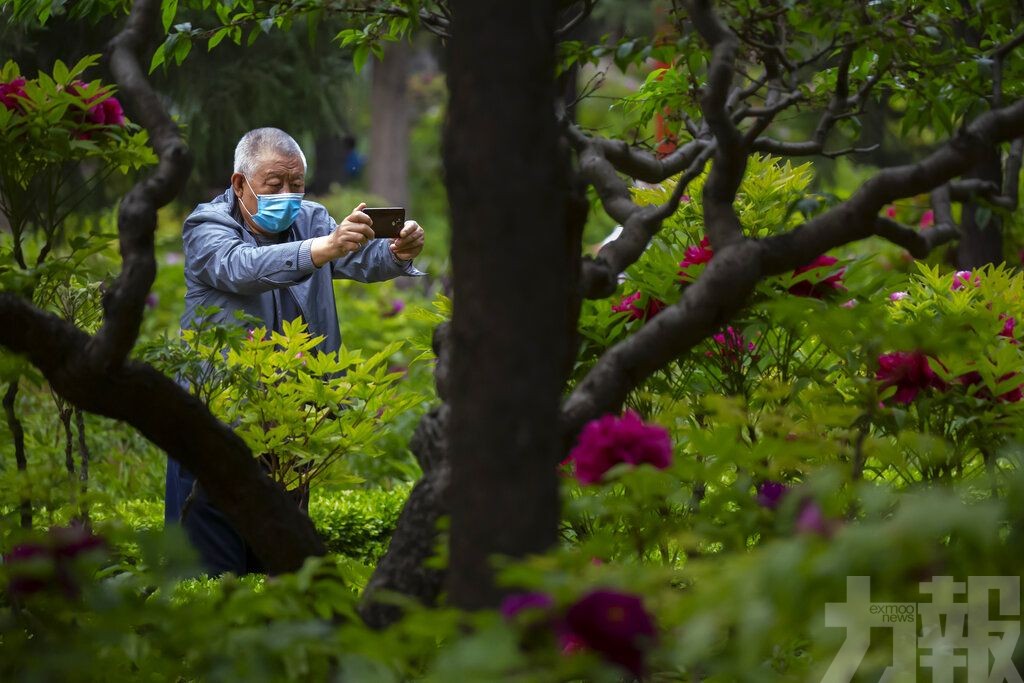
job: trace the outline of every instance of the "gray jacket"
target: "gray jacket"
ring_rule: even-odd
[[[386,239],[372,240],[359,250],[319,268],[313,265],[310,252],[312,238],[329,234],[336,225],[324,207],[311,201],[303,201],[299,215],[282,243],[258,246],[255,237],[241,223],[233,191],[229,188],[224,194],[207,203],[198,205],[185,221],[183,228],[186,285],[185,310],[181,320],[182,329],[190,327],[196,318],[198,307],[216,307],[220,310],[211,319],[221,322],[235,322],[234,311],[241,311],[265,321],[274,320],[273,289],[288,288],[294,297],[311,334],[326,336],[317,349],[324,352],[338,351],[342,340],[331,278],[376,282],[404,275],[424,275],[409,262],[400,261],[391,252]]]

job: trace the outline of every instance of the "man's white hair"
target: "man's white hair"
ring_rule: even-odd
[[[265,127],[252,130],[245,134],[237,144],[234,154],[234,172],[250,177],[256,172],[260,157],[267,153],[275,153],[287,156],[298,156],[301,160],[304,172],[307,167],[305,156],[297,142],[287,133],[279,129],[271,127]]]

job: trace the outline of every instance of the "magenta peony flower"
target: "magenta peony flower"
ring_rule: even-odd
[[[642,307],[637,304],[642,298],[642,293],[638,291],[623,298],[620,303],[611,307],[614,312],[621,312],[628,313],[631,320],[649,320],[665,309],[666,304],[655,297],[650,297],[646,306]]]
[[[511,594],[504,598],[499,611],[506,620],[513,620],[518,614],[524,610],[547,610],[554,606],[554,602],[550,596],[546,594],[538,592],[526,592]]]
[[[678,274],[681,284],[687,284],[696,278],[687,271],[691,266],[707,264],[712,258],[714,253],[710,246],[708,239],[704,236],[698,246],[692,246],[687,248],[683,260],[679,263],[680,269]]]
[[[570,652],[580,648],[592,650],[608,660],[626,669],[639,678],[645,669],[644,659],[646,650],[656,641],[656,628],[653,619],[637,596],[610,590],[596,590],[587,594],[568,609],[562,627],[563,652]]]
[[[897,393],[892,397],[896,402],[906,405],[912,402],[921,390],[929,388],[945,389],[945,384],[932,370],[926,356],[917,350],[913,352],[897,352],[881,355],[878,359],[879,368],[876,373],[876,380],[880,382],[883,388],[898,386]]]
[[[588,423],[581,432],[577,443],[565,461],[574,463],[575,477],[584,485],[599,483],[607,471],[619,463],[628,463],[636,466],[647,464],[659,469],[666,469],[672,462],[672,444],[668,432],[659,425],[646,423],[634,411],[627,411],[622,417],[607,415]]]
[[[998,336],[1004,337],[1010,339],[1012,343],[1017,343],[1015,336],[1015,318],[1004,314],[1000,314],[1000,319],[1004,320],[1004,325]]]
[[[12,80],[6,83],[0,83],[0,105],[4,106],[8,110],[21,112],[24,111],[23,104],[19,98],[28,98],[25,89],[26,79],[20,77]]]
[[[964,270],[955,272],[952,278],[951,290],[955,291],[960,289],[973,280],[975,288],[980,285],[980,278],[968,270]]]
[[[886,216],[891,219],[895,219],[897,214],[896,206],[888,205],[885,210]]]
[[[828,539],[833,535],[838,525],[837,521],[826,518],[823,511],[816,501],[808,500],[802,504],[795,523],[796,530],[800,533],[817,535]]]
[[[10,595],[25,596],[42,591],[59,590],[69,597],[75,597],[80,589],[75,580],[72,565],[73,561],[83,554],[105,548],[107,543],[82,525],[73,525],[66,527],[52,527],[45,542],[19,544],[2,558],[10,577],[8,588]]]
[[[783,483],[771,480],[766,480],[759,485],[756,498],[758,504],[768,509],[777,509],[785,496],[789,493],[789,488]]]
[[[981,384],[983,380],[979,372],[972,371],[959,376],[957,380],[960,384],[966,388],[977,384]],[[999,401],[1014,403],[1019,402],[1024,396],[1021,384],[1013,389],[998,396]],[[975,397],[989,400],[993,399],[992,392],[986,387],[982,387],[974,393]],[[1009,373],[1000,377],[998,381],[1003,382],[1017,376],[1017,373]]]
[[[746,341],[744,335],[728,325],[724,332],[713,335],[712,339],[717,346],[717,354],[720,360],[730,364],[737,365],[741,364],[745,355],[750,354],[756,360],[757,356],[753,354],[755,343]],[[714,357],[714,353],[708,351],[705,356]]]
[[[383,318],[389,318],[394,317],[401,313],[404,310],[405,306],[404,300],[400,299],[395,299],[392,303],[391,308],[387,311],[381,314]]]
[[[909,293],[905,291],[897,291],[889,294],[889,301],[900,301],[904,299],[909,297]]]
[[[928,228],[933,226],[935,221],[934,216],[933,210],[927,209],[921,216],[919,224],[920,228]]]
[[[845,268],[840,268],[838,271],[819,281],[809,280],[803,280],[790,287],[788,291],[794,295],[822,299],[828,292],[846,289],[842,284],[842,279],[845,273]],[[834,257],[822,254],[809,264],[793,270],[793,277],[818,269],[834,266],[839,261]]]

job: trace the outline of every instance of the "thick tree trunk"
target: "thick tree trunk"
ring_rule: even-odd
[[[569,246],[572,241],[565,228],[568,182],[554,109],[557,94],[554,79],[554,3],[537,0],[511,3],[495,0],[460,0],[452,2],[453,18],[448,65],[450,101],[444,140],[446,179],[452,215],[454,295],[451,410],[449,440],[451,462],[449,595],[452,604],[471,609],[496,605],[501,595],[493,580],[492,560],[495,555],[520,557],[548,549],[556,540],[559,506],[555,467],[559,446],[559,410],[571,306]]]
[[[408,207],[409,197],[408,170],[409,140],[409,101],[407,84],[412,48],[405,42],[392,43],[386,48],[383,60],[374,59],[372,66],[372,78],[370,98],[372,117],[369,164],[369,191],[386,199],[393,204]]]
[[[1000,218],[987,207],[976,202],[964,202],[962,206],[961,236],[957,249],[957,267],[961,269],[973,269],[988,264],[1001,262],[1003,258],[1003,236]],[[994,147],[986,156],[965,178],[977,178],[994,182],[998,188],[1003,185],[1001,155],[999,147]]]

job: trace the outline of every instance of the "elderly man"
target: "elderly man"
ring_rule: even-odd
[[[200,307],[218,307],[214,320],[233,322],[238,310],[263,320],[269,329],[281,331],[283,322],[302,317],[312,334],[325,336],[317,349],[326,353],[339,350],[341,342],[332,278],[347,278],[371,283],[404,275],[423,275],[411,262],[423,250],[424,232],[416,222],[407,220],[397,239],[374,239],[371,218],[361,211],[365,204],[358,205],[340,224],[334,221],[323,206],[303,199],[306,162],[300,147],[286,132],[273,128],[259,128],[244,135],[236,147],[231,185],[223,195],[196,207],[182,226],[186,263],[186,305],[181,327],[190,328]],[[165,523],[181,522],[209,572],[215,575],[230,571],[240,575],[263,570],[258,560],[224,515],[212,505],[190,473],[169,459],[165,494]]]

